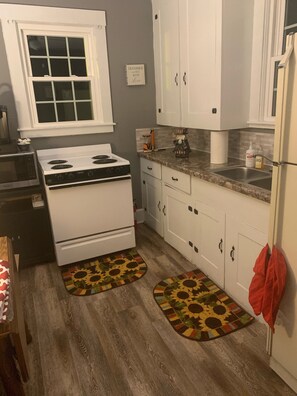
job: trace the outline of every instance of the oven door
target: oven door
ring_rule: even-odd
[[[54,238],[56,243],[70,240],[133,226],[134,222],[131,176],[120,179],[112,179],[107,182],[97,181],[68,185],[46,187],[47,191],[47,196]]]

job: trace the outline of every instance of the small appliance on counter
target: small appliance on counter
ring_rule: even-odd
[[[40,185],[39,181],[36,155],[30,144],[30,139],[18,139],[18,141],[12,140],[10,138],[8,125],[7,108],[4,106],[0,105],[0,192],[12,191],[21,188],[25,188]]]
[[[191,151],[187,137],[187,132],[185,129],[181,134],[177,134],[176,137],[176,139],[174,141],[175,146],[173,151],[175,152],[175,156],[178,158],[188,158]]]

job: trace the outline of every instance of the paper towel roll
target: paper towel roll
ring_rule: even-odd
[[[223,164],[228,162],[228,132],[230,131],[211,131],[211,151],[210,162],[213,164]]]

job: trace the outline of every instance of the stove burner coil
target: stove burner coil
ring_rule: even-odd
[[[91,158],[96,160],[99,159],[106,159],[110,157],[107,155],[95,155],[97,156],[94,156]]]
[[[60,165],[55,165],[50,168],[52,169],[61,169],[72,168],[73,166],[69,164],[58,164]]]
[[[60,160],[58,159],[56,160],[52,160],[47,163],[50,164],[54,164],[52,165],[57,164],[63,164],[69,161],[61,159]]]
[[[115,159],[109,158],[105,158],[107,159],[98,159],[92,162],[95,164],[105,164],[117,162],[117,160]]]

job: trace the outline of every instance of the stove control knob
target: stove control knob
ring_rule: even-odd
[[[72,173],[68,173],[68,178],[69,180],[73,180],[74,178],[74,174]]]
[[[90,172],[89,170],[87,174],[88,176],[90,178],[94,177],[94,171],[90,170]]]

